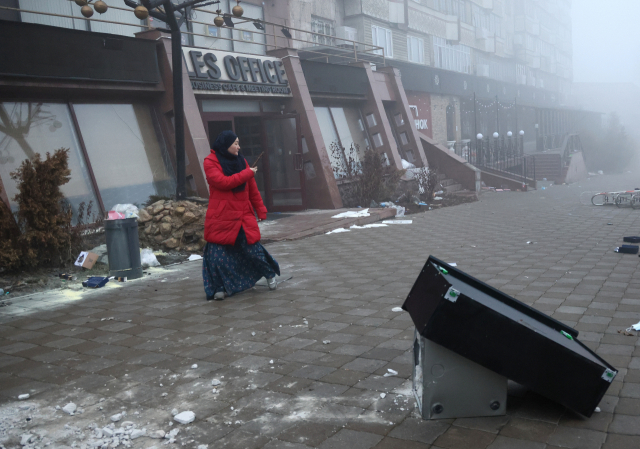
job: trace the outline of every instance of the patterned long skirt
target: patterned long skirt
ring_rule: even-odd
[[[203,267],[203,273],[204,289],[207,296],[212,297],[216,292],[226,291],[228,296],[251,288],[262,277],[269,279],[281,273],[277,262],[259,242],[252,245],[247,244],[245,231],[241,228],[234,245],[222,245],[211,243],[207,243],[204,250]]]

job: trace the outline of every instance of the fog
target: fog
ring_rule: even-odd
[[[638,23],[640,16],[640,0],[573,0],[572,9],[574,81],[579,82],[635,83],[640,87],[640,27]]]
[[[572,6],[573,54],[573,86],[569,106],[601,112],[606,114],[617,113],[625,130],[636,142],[640,141],[640,113],[637,105],[640,101],[640,28],[638,21],[640,14],[640,0],[573,0]]]

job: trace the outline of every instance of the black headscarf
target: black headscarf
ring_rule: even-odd
[[[244,158],[240,153],[236,156],[228,152],[229,147],[233,144],[238,137],[232,130],[227,130],[220,133],[214,142],[213,149],[217,156],[225,176],[231,176],[242,171],[246,168],[246,162]],[[232,189],[234,193],[245,191],[246,183],[244,183],[239,186]]]

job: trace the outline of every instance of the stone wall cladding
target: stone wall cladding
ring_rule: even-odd
[[[363,0],[362,5],[362,10],[363,14],[387,21],[389,14],[389,6],[387,0]]]
[[[408,27],[413,30],[428,34],[446,38],[446,22],[429,14],[413,8],[410,8],[408,19]]]
[[[138,219],[140,247],[150,247],[156,250],[171,250],[200,251],[206,243],[204,239],[204,222],[207,206],[188,201],[161,200],[145,208],[140,210]]]

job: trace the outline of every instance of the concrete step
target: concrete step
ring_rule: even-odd
[[[447,193],[449,194],[452,193],[462,190],[462,184],[449,184],[451,185],[443,186],[443,190]]]
[[[456,184],[456,181],[454,179],[446,178],[447,179],[440,180],[439,183],[443,188],[450,185],[455,184]]]

